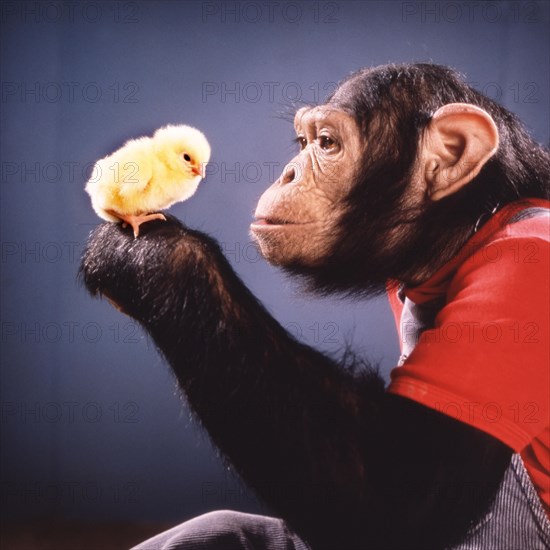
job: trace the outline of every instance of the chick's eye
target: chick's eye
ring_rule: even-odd
[[[185,153],[183,156],[184,160],[188,162],[192,161],[191,160],[191,158],[189,154]]]
[[[335,147],[336,143],[331,137],[327,136],[320,136],[319,139],[319,143],[321,148],[325,150],[329,150]]]

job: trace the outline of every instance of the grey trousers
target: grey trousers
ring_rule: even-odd
[[[550,550],[550,520],[546,515],[519,454],[515,454],[512,459],[494,503],[488,513],[477,526],[468,533],[463,542],[450,550]],[[173,528],[136,546],[134,550],[311,550],[309,546],[295,534],[291,532],[283,520],[269,517],[230,511],[218,511],[202,515]]]
[[[154,537],[136,546],[131,550],[263,550],[310,550],[309,546],[304,543],[299,537],[290,531],[283,520],[270,517],[227,510],[221,510],[199,516]]]

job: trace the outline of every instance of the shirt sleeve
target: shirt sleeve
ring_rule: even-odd
[[[424,331],[412,353],[401,367],[393,369],[388,391],[410,398],[490,434],[518,453],[549,426],[550,378],[550,251],[548,241],[540,237],[518,237],[504,237],[490,243],[470,255],[457,270],[448,288],[446,304],[436,316],[434,328]]]

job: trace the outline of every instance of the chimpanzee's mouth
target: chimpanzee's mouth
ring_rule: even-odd
[[[276,218],[258,218],[251,224],[254,225],[286,225],[291,224],[293,223],[289,221]]]

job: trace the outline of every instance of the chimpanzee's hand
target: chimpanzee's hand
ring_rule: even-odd
[[[180,289],[174,288],[174,271],[178,273],[179,282],[184,286],[193,284],[192,277],[197,282],[201,279],[200,275],[208,258],[219,254],[219,247],[211,238],[199,232],[188,229],[178,220],[172,216],[166,215],[166,221],[152,221],[142,225],[139,237],[134,238],[131,228],[112,223],[102,223],[91,233],[83,255],[79,274],[91,295],[103,295],[113,302],[120,310],[142,322],[151,320],[162,313],[168,303]]]

